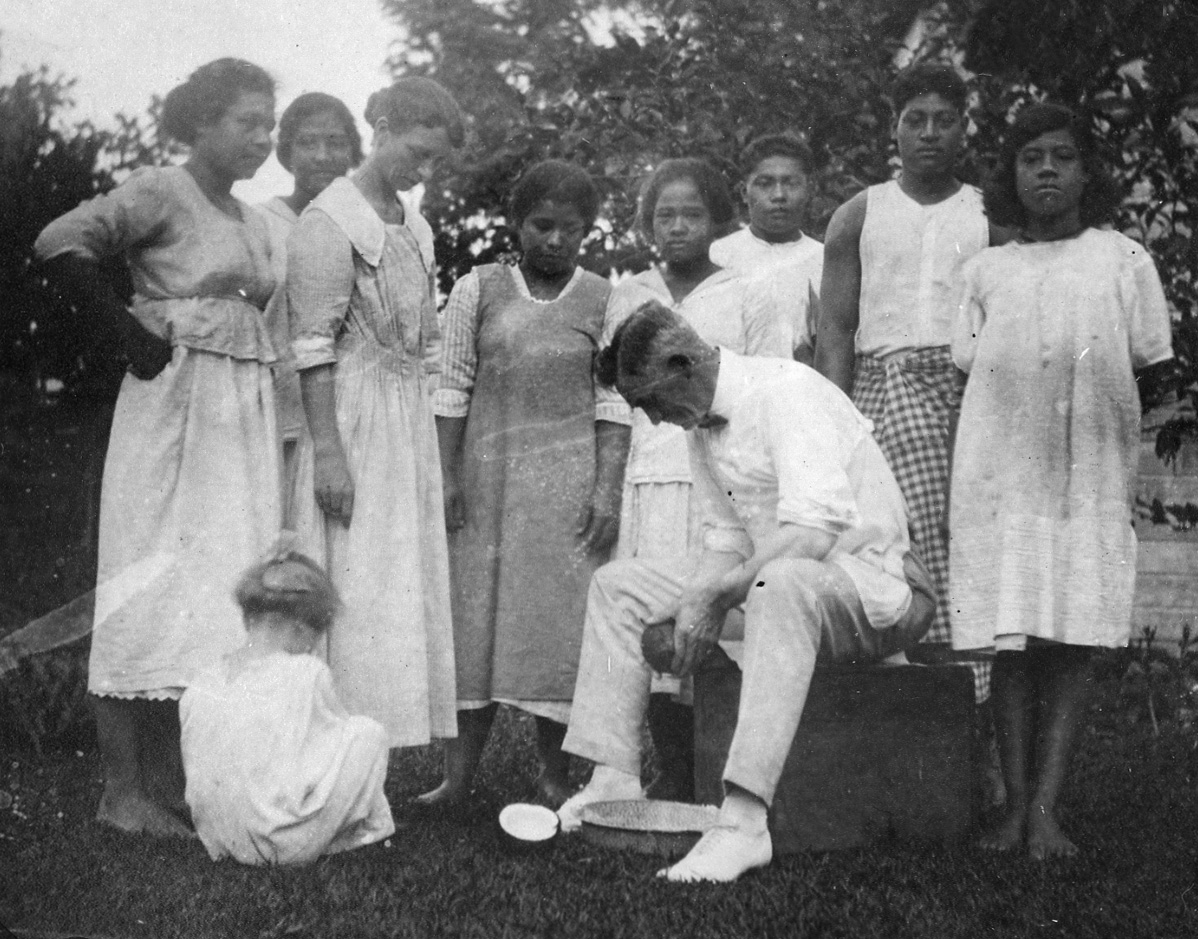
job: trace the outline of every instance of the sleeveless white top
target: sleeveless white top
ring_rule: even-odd
[[[989,245],[989,224],[983,211],[981,191],[964,184],[956,194],[936,204],[924,206],[905,194],[896,179],[867,189],[867,207],[860,243],[862,273],[856,346],[858,352],[880,356],[913,349],[949,345],[952,322],[962,294],[964,262]]]

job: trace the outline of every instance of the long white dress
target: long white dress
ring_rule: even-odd
[[[1129,640],[1137,548],[1130,512],[1140,443],[1140,407],[1132,371],[1172,357],[1169,313],[1156,269],[1143,246],[1115,232],[1088,229],[1073,239],[1043,243],[1016,244],[983,250],[966,264],[964,300],[954,325],[952,351],[958,367],[969,372],[955,449],[951,490],[950,602],[954,648],[1019,649],[1030,637],[1072,644],[1119,647]]]
[[[111,193],[86,202],[46,227],[35,247],[42,260],[69,253],[93,260],[124,253],[134,282],[133,316],[173,346],[173,361],[151,381],[125,375],[117,402],[103,476],[94,632],[89,665],[89,691],[100,696],[177,698],[193,673],[244,642],[241,615],[231,595],[239,575],[275,542],[280,527],[279,458],[271,368],[275,355],[262,311],[273,289],[268,235],[261,219],[248,205],[240,205],[241,220],[223,214],[206,198],[186,168],[141,169]]]
[[[326,517],[315,501],[312,440],[301,440],[295,496],[295,527],[303,551],[324,564],[344,603],[344,611],[328,632],[328,661],[339,696],[351,713],[365,714],[384,724],[390,746],[410,746],[456,735],[455,674],[446,535],[438,448],[426,365],[439,333],[427,270],[414,235],[407,226],[385,225],[349,179],[337,179],[306,209],[289,242],[288,293],[298,370],[334,363],[337,424],[354,486],[354,514],[348,527]]]
[[[391,811],[383,791],[388,752],[383,727],[369,718],[350,715],[337,698],[327,666],[314,656],[278,652],[255,658],[230,656],[195,678],[180,701],[181,743],[187,783],[185,795],[199,837],[213,860],[228,856],[247,864],[303,864],[320,856],[381,841],[395,832]]]

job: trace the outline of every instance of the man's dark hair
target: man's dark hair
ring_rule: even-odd
[[[761,135],[751,141],[742,152],[738,164],[742,178],[747,178],[766,159],[773,157],[784,157],[796,160],[808,176],[812,171],[813,158],[810,148],[798,135],[789,132]]]
[[[899,74],[892,85],[890,97],[896,119],[910,100],[925,94],[939,94],[963,114],[966,109],[968,90],[966,83],[954,67],[949,64],[928,62],[911,66]]]

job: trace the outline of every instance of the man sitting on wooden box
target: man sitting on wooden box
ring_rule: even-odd
[[[647,625],[675,620],[673,673],[688,676],[717,641],[727,611],[743,604],[745,615],[744,679],[737,725],[723,776],[726,791],[718,826],[707,832],[687,856],[659,874],[675,881],[730,881],[773,858],[766,814],[801,717],[816,659],[865,662],[885,659],[915,644],[928,628],[935,603],[926,573],[910,551],[902,496],[866,421],[841,391],[809,367],[782,359],[748,358],[708,345],[675,313],[652,301],[626,319],[598,360],[599,381],[616,386],[631,406],[688,430],[695,491],[703,517],[703,552],[698,566],[621,559],[598,570],[590,587],[579,673],[564,749],[597,763],[591,782],[560,809],[564,829],[578,827],[582,808],[591,801],[640,798],[641,734],[651,675],[639,642]]]

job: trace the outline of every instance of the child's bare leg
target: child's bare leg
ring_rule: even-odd
[[[1038,736],[1036,746],[1035,787],[1030,801],[1027,827],[1029,856],[1037,860],[1077,854],[1077,848],[1061,831],[1055,815],[1056,803],[1067,773],[1069,761],[1088,699],[1092,650],[1088,647],[1059,645],[1035,651],[1036,667],[1039,679]]]
[[[444,780],[437,788],[416,797],[415,802],[427,808],[450,807],[460,804],[468,795],[488,737],[497,708],[494,703],[482,708],[457,711],[458,737],[444,742]]]
[[[546,717],[536,717],[537,742],[536,749],[542,767],[536,781],[536,788],[539,796],[556,810],[572,795],[569,785],[569,755],[561,749],[567,727]]]
[[[1022,843],[1027,823],[1030,792],[1030,761],[1035,720],[1034,715],[1035,698],[1033,680],[1028,668],[1027,653],[1008,651],[997,654],[992,671],[991,684],[994,725],[1007,798],[1004,813],[999,822],[980,839],[979,845],[985,849],[1004,851],[1013,849]]]
[[[186,836],[190,834],[180,821],[152,800],[143,790],[140,766],[140,751],[147,701],[95,696],[93,702],[105,776],[105,786],[97,813],[98,821],[128,832]]]
[[[181,753],[179,712],[178,702],[171,700],[151,700],[146,702],[141,744],[141,762],[144,788],[166,807],[175,813],[187,813],[187,808],[184,800],[185,782]]]

